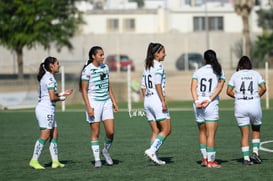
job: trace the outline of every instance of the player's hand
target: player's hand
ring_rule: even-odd
[[[119,109],[117,104],[113,104],[114,112],[118,112],[118,108]]]
[[[92,108],[88,108],[87,111],[89,117],[94,117],[94,109]]]
[[[195,103],[195,105],[197,109],[201,109],[202,107],[202,105],[200,101],[198,100],[196,100]]]
[[[211,100],[209,99],[202,101],[201,105],[203,109],[204,108],[206,107],[210,104]]]
[[[163,112],[167,111],[167,105],[166,101],[163,101],[162,104],[162,110]]]
[[[73,89],[68,89],[63,92],[64,96],[67,96],[72,94],[73,93]]]

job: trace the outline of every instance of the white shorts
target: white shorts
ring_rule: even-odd
[[[157,95],[156,96],[158,97],[152,96],[145,97],[144,104],[144,111],[145,111],[148,122],[159,121],[163,120],[170,119],[170,115],[168,110],[163,112],[162,109],[162,104]]]
[[[202,108],[198,109],[195,107],[195,103],[193,103],[194,112],[195,116],[196,122],[200,124],[200,123],[209,122],[215,122],[219,120],[219,101],[220,100],[216,99],[211,102],[210,102],[206,108]]]
[[[241,127],[251,125],[261,125],[262,123],[262,112],[259,98],[258,100],[236,100],[235,105],[235,110],[234,115],[237,121],[238,126]]]
[[[97,101],[89,99],[89,101],[91,105],[94,110],[94,117],[90,117],[86,110],[86,121],[89,123],[99,122],[110,119],[114,119],[113,110],[112,102],[111,99],[109,99],[105,101]]]
[[[38,103],[38,104],[35,109],[36,119],[37,117],[38,123],[40,128],[44,128],[51,129],[58,126],[57,125],[55,118],[55,108],[54,106],[50,106],[42,104],[43,103]]]

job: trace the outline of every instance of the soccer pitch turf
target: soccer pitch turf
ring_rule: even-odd
[[[162,146],[159,152],[159,157],[168,163],[163,166],[152,166],[146,157],[144,157],[144,150],[148,148],[150,135],[151,131],[145,118],[137,114],[130,118],[128,112],[121,112],[115,113],[115,139],[111,150],[111,154],[114,161],[114,166],[107,166],[104,164],[102,168],[95,169],[92,164],[93,158],[91,154],[89,138],[89,126],[85,119],[85,115],[83,111],[79,111],[57,112],[57,116],[59,133],[59,157],[60,161],[66,164],[64,168],[52,169],[50,166],[51,161],[47,142],[40,158],[40,163],[47,168],[44,170],[37,170],[31,169],[28,165],[30,159],[32,155],[34,144],[39,135],[39,130],[37,122],[35,118],[34,110],[29,110],[24,112],[16,111],[6,111],[0,112],[0,125],[1,129],[0,150],[0,179],[3,180],[68,180],[126,180],[124,181],[138,180],[144,181],[187,180],[273,180],[273,143],[269,143],[261,145],[268,151],[259,150],[260,155],[263,161],[261,165],[245,166],[241,165],[240,132],[235,121],[232,110],[221,111],[220,116],[219,125],[216,137],[217,150],[216,159],[223,167],[219,169],[209,169],[200,166],[201,155],[199,150],[198,139],[198,131],[194,119],[192,111],[171,111],[172,125],[172,133]],[[263,110],[263,123],[261,131],[262,135],[261,142],[273,140],[273,133],[272,110]],[[104,136],[103,125],[101,130],[100,139],[102,145]]]

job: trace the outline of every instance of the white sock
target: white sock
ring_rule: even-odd
[[[241,147],[242,152],[244,160],[246,160],[250,161],[249,154],[249,146],[244,146],[246,147]]]
[[[45,143],[45,141],[40,138],[36,141],[34,148],[33,157],[32,155],[32,160],[38,160],[40,155],[41,155],[41,153],[43,149],[43,147]]]
[[[58,159],[58,155],[57,140],[56,139],[52,139],[50,143],[49,149],[52,161],[57,161]]]
[[[259,155],[258,152],[260,145],[260,139],[253,139],[252,142],[252,146],[253,152],[257,154],[258,155]]]
[[[200,151],[202,155],[202,156],[205,160],[207,157],[206,145],[204,144],[200,144],[199,148],[200,146]]]
[[[151,146],[150,148],[152,152],[156,152],[162,144],[162,141],[161,140],[157,138],[156,140],[155,138],[155,140]]]
[[[99,142],[97,141],[91,141],[91,147],[95,161],[99,161],[100,159],[100,149]]]

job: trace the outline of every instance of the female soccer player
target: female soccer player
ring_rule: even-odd
[[[110,86],[109,79],[109,70],[107,65],[103,64],[104,56],[104,52],[102,48],[98,46],[95,46],[90,49],[89,54],[89,59],[81,72],[80,89],[82,96],[86,109],[86,120],[90,125],[90,135],[91,148],[95,161],[94,167],[98,168],[102,166],[100,158],[99,133],[100,135],[100,123],[102,120],[104,125],[106,136],[104,142],[104,148],[102,149],[102,153],[108,165],[113,165],[113,161],[110,156],[109,152],[114,136],[114,124],[113,107],[115,112],[118,112],[118,107],[114,95]]]
[[[244,56],[239,60],[236,71],[232,76],[228,84],[226,94],[235,99],[235,112],[234,114],[241,132],[241,149],[243,156],[243,165],[252,165],[254,161],[254,163],[260,164],[261,162],[258,152],[260,144],[260,129],[262,122],[262,112],[261,107],[260,98],[266,91],[266,86],[265,82],[260,74],[256,71],[252,70],[252,65],[250,59],[246,56]],[[250,157],[249,148],[250,124],[252,129],[252,146],[253,152]]]
[[[215,51],[211,50],[206,50],[204,54],[205,63],[206,65],[197,70],[193,75],[191,85],[191,92],[193,100],[193,105],[195,116],[196,122],[198,126],[199,132],[199,144],[201,153],[203,157],[201,164],[201,166],[206,166],[209,168],[219,168],[222,166],[215,161],[216,150],[215,147],[215,141],[216,131],[218,126],[219,112],[219,95],[223,88],[225,82],[225,78],[221,66],[218,61]]]
[[[57,101],[64,101],[73,91],[71,88],[61,93],[57,94],[57,83],[54,77],[54,74],[59,72],[60,65],[58,60],[54,57],[48,57],[40,64],[39,71],[37,78],[39,82],[39,100],[35,110],[37,120],[39,124],[40,130],[40,138],[36,141],[32,158],[29,164],[31,168],[38,169],[46,169],[37,161],[47,140],[49,139],[50,144],[49,148],[52,161],[52,168],[63,167],[65,166],[58,161],[58,155],[57,142],[58,136],[57,123],[55,117],[55,107]]]
[[[151,140],[151,144],[149,149],[145,150],[145,155],[149,157],[152,161],[159,165],[163,165],[167,162],[160,160],[157,156],[157,152],[164,141],[171,132],[171,122],[170,117],[167,106],[165,88],[166,82],[165,84],[166,77],[163,65],[159,62],[163,61],[166,55],[164,46],[159,43],[150,43],[148,47],[146,59],[145,67],[144,71],[142,75],[141,92],[144,97],[144,108],[147,118],[149,124],[152,130]]]

